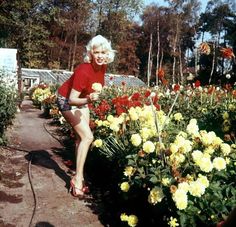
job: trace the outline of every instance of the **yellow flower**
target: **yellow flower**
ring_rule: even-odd
[[[101,147],[103,145],[103,141],[100,139],[96,139],[93,143],[95,147]]]
[[[119,124],[125,123],[125,119],[126,119],[125,113],[123,113],[117,118],[115,119],[117,120]]]
[[[99,128],[100,127],[103,125],[103,121],[101,120],[95,120],[95,122]]]
[[[203,145],[208,146],[212,144],[213,144],[214,139],[216,138],[216,134],[213,132],[208,132],[208,133],[204,131],[203,131],[199,134],[201,134],[201,140],[203,144]]]
[[[216,147],[220,146],[223,142],[223,140],[219,137],[217,137],[213,139],[213,141],[212,145],[215,147]]]
[[[162,189],[158,187],[154,187],[150,192],[148,198],[148,202],[154,205],[158,203],[159,202],[161,202],[164,197],[164,195]]]
[[[188,140],[187,140],[182,136],[178,135],[176,138],[174,143],[178,146],[180,151],[184,153],[190,152],[192,149],[192,142]]]
[[[92,85],[92,89],[96,92],[101,92],[102,90],[102,85],[99,83],[93,83]]]
[[[224,112],[222,116],[224,120],[229,119],[229,115],[228,112]]]
[[[128,166],[125,168],[124,175],[129,177],[133,175],[135,171],[135,168],[131,166]]]
[[[128,215],[126,213],[122,213],[120,216],[121,221],[128,221]]]
[[[171,227],[175,227],[179,226],[179,223],[178,223],[176,218],[170,217],[170,219],[168,223],[169,226]]]
[[[162,181],[161,181],[164,186],[169,186],[171,182],[171,179],[167,178],[162,178]]]
[[[170,146],[170,150],[172,154],[174,154],[178,152],[179,147],[174,143],[173,142]]]
[[[183,154],[177,153],[178,154],[174,154],[170,156],[170,160],[174,161],[177,166],[178,164],[178,166],[185,161],[185,156]]]
[[[122,191],[127,192],[129,191],[130,187],[129,183],[128,182],[124,182],[122,183],[121,183],[120,187]]]
[[[175,121],[179,121],[183,120],[183,117],[181,113],[178,113],[174,114],[174,119]]]
[[[236,108],[236,106],[232,104],[229,104],[228,108],[230,111],[234,111]]]
[[[144,152],[149,153],[151,153],[155,151],[155,144],[154,146],[153,142],[149,141],[147,141],[143,144],[143,148]]]
[[[199,161],[199,163],[197,163],[202,171],[207,172],[207,173],[212,171],[213,167],[213,165],[209,157],[202,157]]]
[[[187,182],[183,182],[178,184],[178,189],[180,189],[186,192],[187,193],[189,189],[189,184]]]
[[[106,120],[102,121],[102,126],[107,127],[111,126],[110,125],[110,122]]]
[[[128,225],[132,227],[134,227],[138,224],[138,220],[137,216],[133,215],[129,215],[128,220]]]
[[[204,177],[201,173],[200,175],[199,173],[197,181],[204,185],[204,186],[206,189],[209,185],[209,181],[205,175]]]
[[[230,145],[226,143],[222,143],[220,146],[222,152],[225,156],[230,154],[231,150],[231,149]]]
[[[115,132],[118,132],[120,129],[119,124],[116,123],[118,122],[114,122],[110,124],[110,129]]]
[[[182,210],[186,208],[188,203],[187,193],[182,189],[178,189],[173,193],[172,197],[175,203],[177,208],[180,210]]]
[[[214,168],[215,168],[220,171],[221,170],[225,169],[226,167],[226,163],[225,159],[224,159],[220,157],[216,157],[215,159],[214,157],[213,164]]]
[[[199,150],[194,150],[192,153],[192,155],[194,162],[199,163],[199,162],[203,156],[203,153]]]
[[[190,194],[196,197],[201,197],[205,192],[205,186],[200,182],[202,181],[192,181],[194,182],[190,182],[189,185],[189,190]]]
[[[135,108],[133,107],[131,107],[128,112],[129,112],[130,118],[132,121],[136,121],[140,118],[139,117],[137,113]]]
[[[111,124],[114,120],[114,116],[110,114],[110,115],[107,116],[107,122],[108,120]]]
[[[178,136],[182,136],[183,138],[187,138],[187,136],[188,136],[186,132],[182,131],[181,130],[178,134]]]
[[[204,153],[211,154],[215,153],[213,152],[215,151],[213,146],[208,146],[204,151]]]
[[[209,111],[205,108],[201,108],[203,109],[201,110],[203,114],[207,114],[208,112]]]
[[[227,156],[225,159],[227,165],[230,164],[230,160]]]
[[[191,119],[188,125],[187,124],[187,129],[186,129],[188,133],[194,135],[198,133],[199,129],[198,125],[197,124],[197,120],[195,119]]]
[[[141,144],[142,140],[141,136],[138,134],[134,134],[130,137],[132,138],[130,139],[132,144],[137,147],[138,146]]]
[[[145,127],[143,127],[140,131],[141,136],[143,140],[147,140],[150,136],[151,134],[151,130],[149,128]]]

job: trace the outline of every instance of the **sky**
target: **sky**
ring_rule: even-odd
[[[167,6],[168,4],[163,0],[144,0],[144,4],[147,5],[148,5],[154,2],[154,3],[158,3],[159,6]],[[208,0],[200,0],[200,1],[202,5],[201,7],[201,11],[205,11],[205,10]]]

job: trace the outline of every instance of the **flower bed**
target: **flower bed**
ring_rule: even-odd
[[[117,194],[123,202],[120,208],[120,220],[130,226],[153,226],[158,223],[164,226],[211,226],[226,218],[236,204],[235,173],[236,154],[235,135],[235,114],[236,110],[235,99],[235,90],[220,89],[214,87],[202,88],[198,87],[183,89],[174,86],[170,91],[145,89],[139,91],[108,88],[103,91],[104,99],[99,103],[90,106],[93,116],[92,126],[95,131],[94,152],[99,152],[112,162],[116,163],[118,169],[112,173],[117,175],[112,178],[117,180],[120,190]]]
[[[235,183],[236,165],[236,146],[235,142],[236,122],[236,90],[229,86],[222,88],[213,86],[201,87],[198,82],[192,86],[184,87],[174,84],[171,89],[161,88],[138,88],[140,89],[121,87],[106,87],[101,92],[101,101],[89,105],[91,112],[91,127],[94,131],[95,140],[91,148],[90,156],[95,157],[88,160],[93,163],[88,164],[93,170],[94,179],[98,177],[99,171],[106,174],[106,178],[100,186],[105,192],[110,191],[110,202],[117,205],[114,211],[114,222],[121,226],[213,226],[225,219],[233,209],[236,203],[236,187]],[[50,110],[54,118],[60,121],[62,127],[67,128],[66,133],[70,132],[69,127],[62,119],[59,112],[55,107]]]

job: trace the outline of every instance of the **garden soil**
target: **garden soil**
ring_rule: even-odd
[[[5,147],[0,147],[0,227],[25,227],[29,226],[42,227],[99,227],[104,226],[99,219],[99,215],[92,197],[85,201],[79,200],[68,193],[68,184],[73,173],[70,168],[66,166],[61,154],[65,149],[56,135],[56,127],[49,123],[53,120],[43,117],[41,110],[33,106],[31,101],[26,98],[22,103],[22,105],[16,116],[14,123],[7,131],[8,145]]]

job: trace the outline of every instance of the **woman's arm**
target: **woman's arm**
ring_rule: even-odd
[[[81,98],[79,97],[81,93],[81,92],[78,91],[72,88],[71,93],[70,91],[69,101],[68,101],[70,105],[79,106],[87,104],[92,101],[95,101],[99,99],[99,93],[97,92],[92,93],[88,96],[85,98]]]
[[[69,99],[68,101],[70,105],[79,106],[87,104],[89,102],[88,98],[81,98],[79,97],[81,93],[81,92],[78,91],[72,88],[72,89],[70,93]]]

